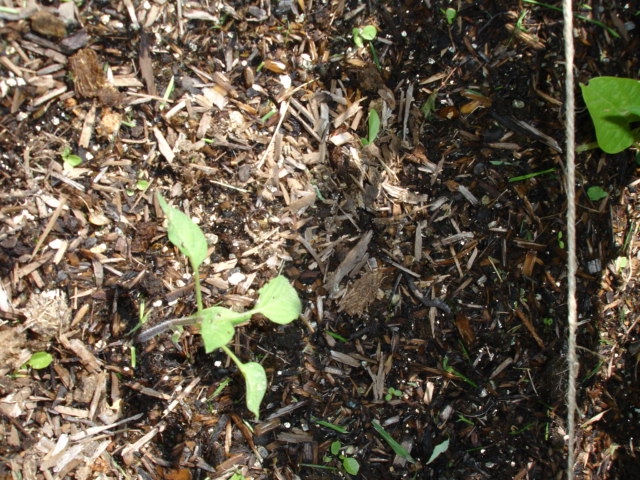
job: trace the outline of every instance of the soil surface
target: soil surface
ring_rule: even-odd
[[[326,0],[140,2],[135,0],[27,3],[6,0],[0,13],[0,342],[0,478],[281,479],[381,478],[454,479],[563,479],[566,464],[566,257],[562,17],[557,2],[384,1]],[[595,146],[593,125],[577,88],[577,160],[579,356],[576,476],[586,479],[640,479],[640,416],[638,304],[638,150],[607,156]],[[149,326],[196,312],[193,275],[187,260],[170,242],[156,192],[196,221],[207,237],[210,255],[200,271],[204,305],[246,310],[253,305],[263,284],[279,274],[286,276],[302,298],[303,312],[291,325],[277,325],[258,315],[237,329],[230,347],[239,360],[261,362],[270,382],[257,420],[246,408],[243,376],[222,350],[206,355],[196,326],[165,332],[141,343],[136,335]],[[575,25],[577,82],[601,75],[638,78],[640,15],[630,2],[581,2]],[[35,352],[49,352],[54,360],[46,366],[28,363]],[[593,202],[586,193],[589,186],[600,186],[608,196]]]

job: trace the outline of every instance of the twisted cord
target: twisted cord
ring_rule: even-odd
[[[567,480],[575,479],[574,467],[575,461],[574,447],[575,443],[576,385],[576,379],[578,368],[576,349],[577,315],[576,292],[576,273],[577,269],[576,252],[576,236],[575,225],[576,219],[575,196],[575,119],[574,72],[573,13],[571,0],[563,0],[564,42],[566,78],[565,85],[566,92],[565,109],[566,161],[567,226],[568,270],[568,324],[569,330],[568,349],[567,423],[568,431]]]

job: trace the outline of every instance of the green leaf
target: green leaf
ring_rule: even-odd
[[[433,461],[443,453],[446,452],[449,446],[449,439],[448,439],[443,442],[437,445],[434,449],[427,463],[428,464],[432,463]]]
[[[362,38],[360,32],[360,28],[356,27],[357,28],[353,28],[352,33],[354,44],[359,48],[363,46],[363,43]]]
[[[593,186],[588,188],[587,193],[589,199],[593,201],[597,201],[607,197],[608,193],[603,189],[599,186]]]
[[[403,458],[409,462],[415,464],[416,462],[411,456],[409,452],[400,444],[395,441],[384,429],[379,423],[374,420],[372,424],[374,428],[383,438],[396,454]]]
[[[371,25],[367,25],[360,30],[360,35],[364,40],[371,41],[375,38],[377,34],[377,30],[375,26]]]
[[[634,133],[631,129],[631,123],[640,121],[640,81],[628,78],[604,77],[598,77],[590,80],[588,85],[580,84],[584,99],[595,127],[597,141],[600,148],[607,153],[618,153],[632,145],[634,141]]]
[[[31,358],[27,361],[27,365],[34,369],[43,369],[48,367],[52,363],[53,359],[52,355],[46,352],[37,352],[32,354]]]
[[[144,190],[148,188],[149,184],[149,181],[145,180],[138,180],[136,183],[136,189],[140,190]]]
[[[451,25],[455,20],[457,16],[457,11],[453,8],[447,8],[444,13],[448,24]]]
[[[245,378],[246,392],[246,404],[248,409],[255,414],[257,420],[259,417],[259,408],[267,387],[267,380],[265,370],[259,363],[253,362],[249,362],[247,363],[238,363],[238,367]]]
[[[341,442],[336,440],[337,441],[332,442],[330,446],[330,451],[332,454],[333,455],[337,455],[342,447]]]
[[[208,245],[205,237],[200,229],[189,217],[179,210],[168,205],[164,198],[158,192],[157,196],[159,204],[168,219],[168,238],[184,255],[188,257],[195,274],[197,275],[197,270],[207,256]]]
[[[368,123],[368,143],[373,143],[378,135],[380,128],[380,118],[377,111],[374,109],[369,110]]]
[[[354,458],[350,457],[345,457],[342,462],[344,468],[347,473],[353,475],[357,475],[359,471],[360,466],[358,461]]]
[[[420,109],[421,112],[427,120],[435,110],[436,103],[438,92],[437,88],[431,93],[427,99],[423,104]]]
[[[302,306],[300,300],[296,291],[284,276],[278,276],[271,280],[259,290],[259,297],[256,306],[250,313],[261,313],[274,323],[283,324],[287,324],[298,318],[302,310]]]
[[[234,334],[234,321],[238,318],[239,314],[223,307],[210,307],[201,312],[202,319],[201,326],[201,334],[204,344],[206,353],[213,351],[230,342]]]

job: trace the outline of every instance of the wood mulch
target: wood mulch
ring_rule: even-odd
[[[0,478],[46,479],[133,478],[201,479],[442,478],[487,479],[561,478],[565,467],[566,305],[562,23],[559,11],[529,2],[357,1],[146,1],[22,2],[5,0],[0,7],[0,434]],[[611,156],[589,146],[595,135],[583,103],[578,104],[578,198],[580,343],[578,474],[581,479],[637,478],[640,421],[638,295],[638,150]],[[237,330],[232,346],[237,357],[262,363],[270,383],[257,421],[245,408],[243,378],[222,352],[205,355],[196,326],[136,343],[134,331],[143,316],[152,324],[194,313],[193,280],[187,262],[169,242],[156,191],[193,218],[207,235],[211,255],[200,271],[206,304],[245,309],[254,303],[259,287],[282,271],[304,300],[300,320],[282,327],[257,318]],[[581,83],[600,75],[638,77],[638,12],[623,2],[586,2],[577,13],[603,25],[576,19],[576,76]],[[352,40],[353,28],[375,24],[378,37],[358,48]],[[413,456],[414,464],[396,453],[372,425],[376,421]],[[350,476],[330,445],[338,439],[343,456],[357,459],[361,472]],[[33,352],[51,353],[53,364],[40,370],[26,366]],[[371,109],[380,115],[380,129],[374,141],[365,146]],[[594,203],[585,192],[596,184],[610,195]],[[454,6],[458,16],[449,25],[442,10]],[[448,440],[448,448],[430,463],[433,450]]]

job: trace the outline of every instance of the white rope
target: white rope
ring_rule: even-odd
[[[575,114],[574,81],[573,69],[574,64],[573,21],[573,13],[571,0],[563,0],[564,40],[566,79],[565,83],[566,93],[565,109],[566,157],[567,228],[567,240],[568,258],[567,262],[568,276],[568,325],[569,329],[568,348],[567,426],[568,430],[567,480],[575,479],[574,472],[575,455],[574,450],[575,438],[576,382],[578,367],[576,348],[577,315],[576,292],[576,273],[577,269],[576,254],[576,240],[575,223],[576,219],[575,196]]]

